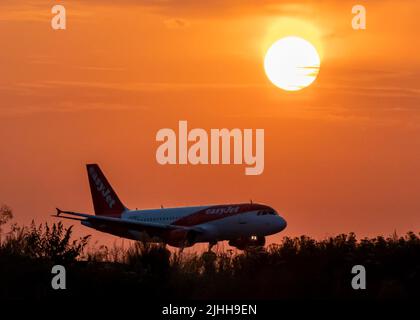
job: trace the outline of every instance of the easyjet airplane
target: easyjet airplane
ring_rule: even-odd
[[[268,206],[254,203],[200,206],[138,210],[129,210],[122,203],[97,164],[87,164],[87,170],[94,208],[95,215],[67,211],[63,211],[57,208],[57,217],[81,221],[82,225],[117,236],[135,240],[165,243],[172,246],[182,248],[191,246],[197,243],[209,243],[209,250],[219,241],[228,240],[230,245],[242,250],[248,247],[263,246],[265,242],[265,236],[277,233],[286,228],[286,222],[275,210]]]

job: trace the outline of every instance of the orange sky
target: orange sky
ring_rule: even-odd
[[[0,203],[10,204],[19,223],[53,221],[49,216],[56,206],[77,211],[93,212],[84,164],[98,161],[127,206],[143,208],[170,206],[254,201],[269,204],[279,211],[290,223],[282,235],[306,234],[317,237],[353,231],[362,236],[419,230],[420,196],[420,47],[416,45],[418,38],[420,3],[412,1],[363,1],[367,9],[367,31],[354,31],[351,27],[353,1],[297,1],[279,5],[277,1],[188,1],[184,0],[159,2],[126,0],[116,1],[46,1],[2,0],[0,4],[0,182]],[[156,147],[155,134],[161,128],[176,128],[178,120],[188,120],[189,127],[216,128],[265,128],[265,170],[261,176],[245,176],[243,166],[159,166],[155,159]],[[263,55],[271,41],[288,34],[309,38],[321,53],[322,59],[319,77],[311,87],[295,93],[287,93],[273,86],[264,75]],[[67,31],[53,31],[50,26],[52,3],[64,4],[67,10]],[[77,235],[92,231],[77,226]]]

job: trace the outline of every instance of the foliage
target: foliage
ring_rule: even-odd
[[[175,250],[170,251],[165,245],[135,242],[127,249],[115,245],[110,248],[105,246],[87,247],[89,236],[71,241],[72,227],[65,228],[62,223],[38,225],[32,223],[30,227],[19,227],[14,223],[0,246],[0,299],[45,298],[59,297],[50,287],[51,266],[58,263],[65,265],[68,271],[71,290],[65,290],[68,296],[80,299],[93,297],[106,299],[111,296],[115,299],[140,298],[149,299],[308,299],[418,299],[420,283],[420,235],[410,231],[404,236],[392,235],[388,237],[381,236],[357,240],[355,233],[343,234],[321,240],[316,240],[304,235],[299,237],[284,237],[281,243],[258,249],[241,252],[234,250],[186,254]],[[367,290],[353,290],[351,286],[351,270],[354,265],[363,265],[367,271]],[[10,221],[12,211],[4,210],[3,221]],[[21,291],[19,284],[26,287]]]
[[[11,255],[25,257],[32,259],[38,259],[47,260],[56,263],[67,263],[75,261],[82,253],[89,240],[90,236],[86,236],[77,240],[71,241],[72,227],[65,228],[61,222],[50,226],[46,223],[37,227],[33,221],[30,227],[20,227],[15,224],[11,226],[11,232],[7,235],[0,248],[1,255]]]
[[[0,208],[0,244],[1,242],[2,226],[6,224],[10,220],[13,218],[13,214],[11,208],[5,205],[2,205]]]

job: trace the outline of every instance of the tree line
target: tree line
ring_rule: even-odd
[[[159,299],[311,299],[360,300],[383,299],[418,299],[420,284],[420,233],[410,232],[400,237],[395,233],[388,237],[379,236],[371,238],[358,239],[354,233],[342,234],[319,240],[303,235],[299,237],[284,237],[280,243],[257,249],[242,252],[237,250],[218,250],[214,253],[181,253],[169,250],[165,245],[134,242],[127,248],[102,246],[89,248],[90,236],[72,239],[72,227],[66,227],[60,222],[51,225],[33,223],[29,226],[20,226],[13,222],[13,212],[4,205],[0,210],[0,298],[14,300],[28,299],[83,298],[101,297]],[[57,264],[66,266],[68,288],[61,293],[51,289],[51,267]],[[351,285],[352,275],[351,270],[354,265],[363,265],[366,270],[366,290],[354,290]],[[10,224],[8,233],[3,227]]]

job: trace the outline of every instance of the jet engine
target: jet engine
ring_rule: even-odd
[[[229,245],[235,247],[240,250],[245,250],[248,248],[256,247],[260,247],[265,245],[265,237],[263,236],[257,236],[253,235],[253,236],[246,237],[242,237],[235,239],[233,239],[229,241]]]
[[[168,234],[166,238],[166,242],[171,246],[180,248],[193,246],[196,242],[196,232],[191,230],[173,230],[168,233]]]

